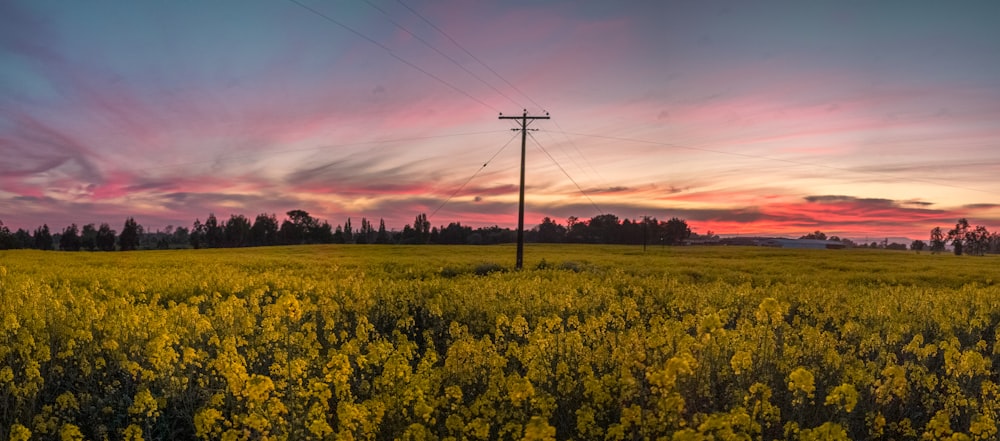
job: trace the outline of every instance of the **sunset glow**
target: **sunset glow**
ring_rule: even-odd
[[[926,240],[929,229],[966,217],[973,223],[1000,229],[1000,28],[1000,2],[944,2],[537,2],[385,1],[361,2],[287,1],[70,2],[17,0],[0,3],[0,219],[11,229],[107,222],[118,225],[131,215],[148,229],[190,225],[197,218],[303,210],[334,225],[364,217],[398,230],[420,213],[433,213],[431,224],[516,225],[520,139],[497,114],[550,113],[553,120],[535,122],[527,146],[527,223],[611,213],[623,217],[684,218],[698,233],[800,235],[816,230],[851,238],[907,237]]]

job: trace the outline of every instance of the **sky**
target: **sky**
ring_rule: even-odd
[[[0,220],[10,229],[108,222],[118,228],[130,216],[150,230],[187,225],[212,213],[221,219],[301,209],[334,225],[381,219],[396,231],[426,212],[433,225],[516,226],[521,138],[516,123],[498,115],[549,114],[552,119],[532,121],[526,147],[526,226],[535,226],[547,215],[560,222],[610,213],[623,218],[682,218],[698,233],[796,236],[815,231],[855,238],[908,237],[925,240],[934,226],[949,227],[963,216],[972,224],[1000,228],[1000,1],[848,1],[826,2],[772,1],[416,1],[236,0],[167,2],[10,0],[0,2]]]

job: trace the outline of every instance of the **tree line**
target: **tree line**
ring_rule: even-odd
[[[932,228],[928,242],[918,239],[911,242],[909,249],[918,252],[926,250],[936,254],[945,252],[950,242],[954,255],[960,255],[966,254],[980,256],[987,254],[1000,254],[1000,232],[991,232],[984,226],[971,226],[966,218],[961,218],[956,223],[954,228],[946,231],[940,227]],[[841,238],[834,236],[829,237],[820,230],[800,237],[800,239],[813,239],[839,241],[850,247],[887,249],[892,250],[907,250],[906,244],[890,243],[887,238],[880,242],[863,243],[858,244],[846,238]]]
[[[933,228],[930,233],[929,244],[929,250],[933,253],[940,253],[945,251],[947,244],[951,243],[953,254],[958,255],[966,254],[980,256],[987,254],[1000,254],[1000,233],[988,231],[985,226],[971,226],[966,218],[961,218],[956,222],[955,227],[947,231],[939,227]]]
[[[376,224],[363,217],[356,227],[349,217],[344,224],[335,226],[314,217],[304,210],[290,210],[280,222],[275,214],[261,213],[252,220],[241,214],[233,214],[227,219],[219,219],[212,213],[203,221],[197,218],[190,228],[167,226],[164,230],[148,231],[132,217],[126,218],[120,234],[107,223],[79,225],[72,224],[54,233],[46,223],[31,231],[21,228],[11,232],[0,220],[0,249],[28,249],[78,251],[125,251],[141,249],[212,248],[311,244],[489,244],[510,243],[516,240],[516,230],[494,226],[473,228],[454,221],[446,226],[432,227],[425,213],[417,215],[412,224],[405,225],[401,231],[387,230],[383,218]],[[622,219],[612,214],[602,214],[585,221],[571,215],[564,225],[548,217],[525,234],[525,241],[543,243],[643,244],[680,245],[694,235],[686,222],[676,217],[663,222],[649,216],[640,220]]]

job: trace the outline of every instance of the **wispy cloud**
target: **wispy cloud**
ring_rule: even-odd
[[[187,3],[134,3],[114,5],[114,21],[102,5],[66,5],[42,1],[2,2],[0,9],[0,214],[7,225],[27,226],[108,220],[136,214],[149,226],[185,223],[208,214],[277,212],[300,208],[337,223],[349,217],[383,217],[397,229],[421,212],[437,211],[433,223],[514,224],[518,170],[517,140],[495,112],[550,111],[555,121],[538,121],[534,138],[550,155],[543,155],[529,140],[527,192],[529,217],[589,217],[603,211],[625,216],[685,217],[699,230],[803,233],[815,230],[920,234],[930,226],[962,217],[1000,226],[1000,208],[990,201],[998,188],[1000,93],[1000,55],[990,43],[999,39],[990,6],[912,8],[903,12],[883,5],[827,5],[810,23],[808,35],[801,33],[803,6],[761,10],[733,3],[727,13],[712,5],[585,2],[523,5],[447,2],[414,6],[491,68],[487,69],[399,5],[386,6],[387,13],[491,84],[483,84],[364,4],[323,6],[437,79],[404,64],[381,48],[288,3],[247,4],[223,3],[200,6],[196,15]],[[861,15],[848,35],[832,18]],[[509,139],[512,143],[484,169],[479,168]],[[871,26],[892,19],[893,26]]]

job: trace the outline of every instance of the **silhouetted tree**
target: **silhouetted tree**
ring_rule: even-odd
[[[119,247],[121,251],[130,251],[135,250],[138,248],[140,237],[143,233],[143,228],[130,216],[125,222],[122,233],[119,236]]]
[[[33,240],[30,232],[20,227],[13,235],[18,248],[22,249],[31,247],[33,243]]]
[[[417,243],[429,243],[431,236],[431,225],[425,213],[421,213],[415,217],[413,228],[416,234],[416,239]]]
[[[373,226],[369,223],[365,217],[363,217],[361,223],[360,229],[355,236],[355,242],[359,244],[366,244],[370,243],[374,241],[374,237],[375,231]]]
[[[0,249],[14,249],[21,248],[17,245],[17,241],[14,235],[10,231],[3,223],[0,219]]]
[[[279,227],[275,214],[262,213],[257,215],[253,225],[250,230],[250,241],[252,245],[261,246],[273,245],[277,243]]]
[[[43,226],[37,228],[33,235],[34,248],[41,250],[53,250],[54,246],[52,235],[47,224],[43,224]]]
[[[955,228],[949,230],[947,238],[948,240],[952,241],[955,256],[956,255],[962,255],[964,242],[967,233],[970,226],[966,218],[961,218],[956,223]]]
[[[976,226],[976,228],[966,231],[964,241],[966,245],[965,248],[966,253],[971,255],[982,256],[989,250],[991,234],[984,226]]]
[[[94,223],[83,225],[80,236],[81,248],[89,251],[93,251],[97,249],[97,230]]]
[[[677,245],[681,244],[690,237],[691,231],[686,221],[673,217],[664,224],[662,240],[667,245]]]
[[[188,228],[181,226],[175,229],[172,235],[171,242],[181,246],[185,246],[189,243],[190,237],[190,233]]]
[[[310,243],[325,244],[333,242],[333,234],[332,227],[327,221],[319,222],[308,230],[307,242]]]
[[[249,245],[251,225],[246,216],[233,214],[226,223],[224,228],[225,246],[232,247],[241,247]]]
[[[487,227],[483,227],[476,229],[473,233],[481,238],[479,243],[484,244],[489,244],[510,243],[516,241],[516,231],[508,228],[501,228],[498,226],[495,225]],[[469,243],[475,243],[470,237]]]
[[[545,216],[537,228],[537,241],[541,243],[556,243],[563,242],[566,235],[566,228],[560,225],[550,218]]]
[[[59,248],[64,251],[80,251],[81,247],[81,242],[77,225],[75,223],[63,229],[60,237]]]
[[[417,234],[410,224],[405,224],[400,234],[400,244],[415,244],[417,239],[416,238]]]
[[[291,244],[303,244],[309,239],[310,231],[317,226],[316,220],[303,210],[291,210],[286,213],[288,218],[282,222],[279,233],[282,238],[284,243]]]
[[[826,234],[818,230],[816,231],[800,237],[799,239],[814,240],[827,240],[827,238]]]
[[[567,225],[566,242],[576,243],[587,242],[588,230],[586,223],[582,222],[575,216],[571,216],[567,218]]]
[[[439,231],[437,243],[444,244],[465,244],[472,233],[471,227],[463,227],[459,222],[454,222],[445,227],[441,228]]]
[[[204,246],[211,248],[221,247],[225,238],[224,225],[220,225],[214,213],[210,213],[204,224]]]
[[[417,244],[436,243],[459,244],[492,244],[514,242],[515,231],[497,226],[472,228],[455,221],[445,226],[432,227],[424,212],[416,216],[412,225],[405,225],[401,233],[388,232],[384,219],[380,219],[378,228],[364,217],[358,230],[354,228],[349,217],[343,228],[338,226],[335,233],[329,223],[314,218],[301,209],[287,212],[288,218],[279,226],[275,215],[259,214],[252,225],[244,215],[234,214],[223,224],[211,213],[204,223],[197,219],[191,228],[167,226],[163,231],[147,232],[130,217],[126,221],[126,227],[119,237],[105,222],[98,230],[91,223],[79,230],[72,226],[55,235],[50,233],[46,224],[35,230],[34,234],[21,230],[13,234],[0,223],[0,248],[12,248],[20,246],[50,249],[57,245],[61,249],[115,250],[117,244],[123,250],[167,248],[188,243],[193,247],[231,247],[269,245],[281,243],[293,244],[355,242],[360,243],[400,243]],[[620,221],[614,214],[602,214],[582,223],[575,217],[568,218],[566,228],[547,216],[537,227],[528,232],[528,241],[547,242],[638,243],[645,237],[667,237],[669,222],[659,222],[654,219]],[[985,252],[1000,248],[1000,237],[984,231],[970,231],[962,242],[981,243]],[[678,233],[682,241],[692,236],[690,229],[685,228]]]
[[[388,244],[390,240],[389,235],[386,229],[384,221],[381,217],[378,229],[375,240],[375,244]]]
[[[192,229],[189,235],[189,241],[191,245],[194,249],[198,249],[204,246],[205,240],[205,233],[206,229],[204,224],[198,219],[196,219],[193,224]]]
[[[617,236],[618,238],[617,243],[630,244],[642,244],[644,236],[644,232],[645,225],[643,221],[630,219],[627,218],[622,220]]]
[[[110,225],[106,223],[102,223],[98,229],[96,237],[96,245],[98,250],[103,251],[114,251],[116,247],[115,248],[117,232],[111,228]]]
[[[918,252],[923,251],[926,247],[926,243],[921,240],[914,240],[910,245],[910,250]]]
[[[356,240],[351,220],[352,219],[348,218],[347,219],[343,227],[343,237],[344,243],[352,244],[357,242]]]
[[[289,219],[281,220],[281,229],[277,231],[281,238],[281,243],[289,245],[300,245],[306,242],[305,232],[303,232],[301,228]]]
[[[587,223],[589,234],[589,242],[608,244],[613,243],[617,243],[620,235],[620,228],[619,218],[612,214],[601,214],[590,219]]]
[[[370,222],[363,218],[362,231],[365,237],[365,243],[370,244],[375,243],[377,231],[374,225]]]

